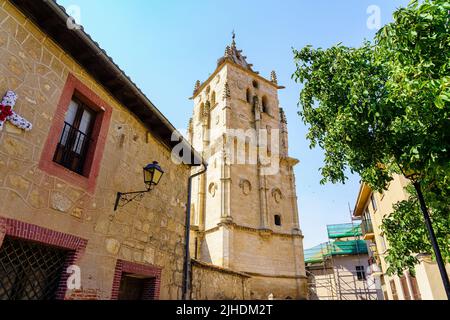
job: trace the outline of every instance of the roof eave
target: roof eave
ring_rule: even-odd
[[[371,189],[366,183],[362,182],[359,190],[357,199],[353,213],[354,218],[355,217],[361,217],[365,208],[365,205],[372,191]]]

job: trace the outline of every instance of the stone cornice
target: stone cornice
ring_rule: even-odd
[[[281,161],[285,161],[289,166],[294,167],[301,162],[300,161],[300,160],[290,157],[281,157],[280,159],[280,163]]]
[[[277,236],[287,238],[299,238],[303,239],[304,237],[298,229],[295,233],[288,233],[276,232],[270,229],[261,229],[255,228],[239,225],[231,221],[224,220],[213,228],[201,232],[206,234],[218,231],[220,228],[225,227],[232,228],[248,232],[256,233],[263,237]]]

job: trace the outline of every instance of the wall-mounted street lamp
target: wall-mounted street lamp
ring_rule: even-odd
[[[144,182],[147,186],[147,190],[141,191],[130,192],[124,193],[118,191],[115,203],[114,210],[115,212],[119,207],[123,207],[130,202],[139,198],[141,200],[144,194],[150,192],[154,186],[158,185],[164,173],[164,172],[159,165],[155,160],[152,164],[150,164],[143,168]]]

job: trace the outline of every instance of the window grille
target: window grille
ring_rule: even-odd
[[[43,245],[28,241],[7,237],[6,236],[0,249],[0,300],[51,300],[55,299],[65,264],[72,251]]]

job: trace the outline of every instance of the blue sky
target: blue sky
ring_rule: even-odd
[[[79,8],[80,20],[85,29],[129,76],[177,128],[186,128],[193,106],[190,98],[196,80],[204,81],[214,70],[218,58],[223,55],[225,46],[231,42],[231,31],[235,29],[237,45],[262,76],[268,77],[272,69],[277,71],[279,83],[287,88],[279,92],[280,102],[289,119],[290,155],[302,161],[296,168],[297,192],[301,227],[305,236],[304,245],[306,249],[327,240],[326,224],[350,222],[349,204],[353,209],[359,186],[359,177],[351,176],[345,185],[320,185],[320,169],[324,153],[320,150],[311,150],[305,137],[307,129],[297,114],[297,104],[301,86],[290,79],[294,69],[291,47],[300,48],[308,44],[324,48],[340,42],[349,46],[358,46],[366,39],[372,39],[376,30],[371,30],[367,27],[368,7],[374,4],[380,8],[381,25],[389,22],[395,9],[406,4],[408,0],[284,0],[280,1],[256,0],[187,1],[177,0],[168,1],[140,0],[121,1],[113,0],[59,0],[58,3],[68,8]]]

